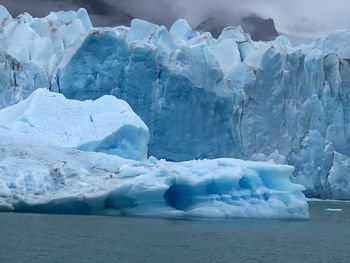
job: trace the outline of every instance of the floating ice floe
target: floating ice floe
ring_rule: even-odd
[[[329,208],[325,209],[326,211],[331,212],[342,212],[343,210],[343,209]]]

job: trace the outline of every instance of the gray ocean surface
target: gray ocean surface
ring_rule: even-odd
[[[198,262],[298,262],[350,262],[350,202],[322,202],[310,202],[311,221],[251,220],[234,220],[226,221],[158,219],[108,216],[74,215],[58,215],[15,213],[0,213],[0,263],[15,262],[35,263],[74,262]],[[327,211],[328,207],[337,210]]]

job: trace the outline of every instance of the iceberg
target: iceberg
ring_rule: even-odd
[[[346,160],[350,157],[350,78],[349,49],[346,44],[350,31],[337,31],[326,38],[307,45],[293,46],[283,35],[271,42],[255,42],[239,27],[227,27],[218,38],[213,38],[209,32],[199,33],[192,29],[185,20],[178,20],[170,29],[137,19],[131,23],[131,27],[93,28],[85,9],[81,9],[76,12],[53,12],[44,18],[32,18],[28,13],[13,19],[3,7],[0,11],[0,20],[5,25],[0,35],[0,72],[2,79],[0,86],[0,109],[27,98],[33,90],[46,87],[53,91],[64,94],[67,98],[80,100],[97,99],[105,95],[113,95],[127,102],[150,129],[149,155],[173,161],[184,161],[196,159],[233,157],[246,160],[273,161],[295,167],[292,178],[293,182],[304,184],[307,197],[349,199],[345,191],[335,189],[347,189],[346,180],[334,179],[346,176],[336,171],[345,171],[347,161],[339,162],[338,152]]]
[[[63,148],[37,144],[33,144],[31,140],[12,138],[12,143],[8,144],[9,138],[0,137],[0,210],[11,211],[54,213],[85,213],[94,214],[150,216],[154,217],[205,218],[228,219],[238,218],[309,219],[308,205],[302,191],[303,187],[290,182],[289,177],[293,171],[293,167],[264,163],[252,162],[230,159],[204,160],[173,163],[153,158],[143,161],[128,160],[117,156],[102,153],[84,152],[73,149]]]
[[[68,100],[61,94],[50,92],[46,89],[37,89],[26,99],[14,105],[0,111],[0,127],[8,133],[19,134],[32,138],[33,143],[41,143],[69,148],[76,148],[80,150],[102,152],[118,155],[130,159],[141,160],[147,158],[147,146],[149,139],[149,130],[142,120],[135,114],[127,103],[112,96],[104,96],[94,101],[80,101]]]
[[[241,218],[307,219],[309,215],[307,202],[302,192],[304,188],[300,185],[291,183],[289,178],[294,167],[230,159],[203,160],[174,163],[152,157],[147,159],[148,128],[132,110],[127,103],[112,96],[103,96],[96,100],[68,100],[62,94],[50,92],[46,89],[37,89],[27,99],[0,111],[0,211],[11,211],[59,213],[122,214],[142,216],[172,217]]]

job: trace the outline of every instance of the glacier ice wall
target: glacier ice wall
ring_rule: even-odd
[[[26,97],[32,90],[47,85],[54,91],[61,92],[70,99],[94,99],[106,94],[111,94],[127,101],[148,126],[151,134],[149,153],[159,158],[178,161],[202,158],[233,157],[265,161],[270,160],[295,166],[294,180],[305,185],[307,196],[326,198],[348,198],[341,189],[346,189],[348,177],[346,161],[350,154],[350,101],[350,73],[349,63],[350,48],[345,44],[350,42],[350,31],[338,31],[326,38],[311,44],[293,47],[285,37],[279,37],[273,42],[255,42],[238,27],[227,27],[217,40],[208,33],[200,34],[192,30],[184,19],[177,21],[169,31],[164,27],[135,19],[129,28],[125,27],[93,29],[85,11],[81,11],[52,13],[46,18],[31,18],[28,14],[12,19],[2,11],[4,29],[0,36],[4,60],[2,73],[6,77],[0,88],[0,106],[4,107]],[[14,48],[16,42],[9,32],[17,32],[18,28],[25,31],[26,41],[19,41],[20,49]],[[36,48],[36,38],[47,41],[48,49]],[[26,63],[30,69],[25,75],[19,67]],[[21,73],[23,82],[17,83],[17,77]],[[22,25],[14,28],[13,23]]]

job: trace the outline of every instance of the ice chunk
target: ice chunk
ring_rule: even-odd
[[[82,25],[83,24],[86,31],[86,32],[90,32],[93,28],[93,26],[90,19],[86,9],[84,8],[80,8],[77,12],[75,18],[81,21]]]
[[[251,41],[250,36],[244,32],[241,26],[234,27],[232,26],[224,29],[218,39],[219,41],[225,39],[231,39],[238,43],[247,42]]]
[[[243,63],[236,63],[226,75],[226,81],[228,86],[234,88],[246,88],[250,86],[255,85],[254,84],[256,80],[256,76],[253,69],[247,65]]]
[[[249,53],[244,60],[244,63],[256,69],[260,69],[264,67],[263,63],[273,63],[274,56],[278,56],[280,55],[277,50],[272,47],[272,46],[268,44],[264,44],[255,50]]]
[[[278,47],[288,52],[288,51],[293,52],[293,46],[289,39],[284,36],[279,36],[275,39],[276,40],[272,42],[274,46]]]
[[[7,51],[17,59],[21,61],[27,61],[31,60],[32,51],[35,50],[35,46],[36,40],[40,38],[38,34],[28,26],[29,25],[19,18],[18,18],[4,28],[4,33],[7,38],[8,43],[12,43],[8,47]],[[35,57],[32,59],[36,59]]]
[[[135,114],[127,103],[112,96],[105,96],[95,101],[74,101],[65,99],[63,95],[50,92],[45,89],[38,89],[27,99],[15,105],[0,111],[0,120],[1,126],[15,133],[26,134],[37,141],[41,141],[46,144],[67,147],[73,147],[88,151],[104,152],[121,156],[132,159],[140,160],[147,158],[147,146],[149,138],[149,130],[139,117]]]
[[[325,209],[326,211],[331,212],[341,212],[344,210],[342,209],[332,208],[329,208]]]
[[[226,73],[231,70],[234,65],[237,64],[241,64],[241,60],[240,53],[238,49],[238,47],[235,41],[231,39],[225,39],[221,41],[213,48],[213,50],[215,55],[220,64],[221,67],[224,73]]]
[[[222,71],[214,53],[205,42],[201,44],[184,47],[177,53],[177,61],[179,69],[183,75],[187,76],[196,86],[203,88],[212,89],[223,77],[223,71]]]
[[[152,37],[158,30],[159,27],[157,25],[138,19],[133,19],[131,23],[130,30],[128,34],[128,40],[129,42],[138,41],[146,41]]]
[[[127,63],[129,58],[129,47],[125,39],[112,30],[94,30],[80,43],[74,48],[67,51],[59,64],[57,72],[57,78],[60,91],[69,98],[84,99],[90,98],[95,99],[105,94],[110,94],[113,89],[120,90],[119,84],[122,85],[121,80]]]
[[[192,30],[191,26],[189,25],[187,21],[183,19],[179,19],[173,24],[170,30],[170,33],[175,41],[181,45],[181,43],[185,44],[186,42],[195,37],[199,35],[199,33]]]
[[[150,161],[138,162],[100,153],[86,153],[73,150],[51,147],[13,139],[14,143],[8,145],[9,138],[0,137],[0,210],[11,210],[35,212],[68,213],[121,214],[145,216],[175,217],[242,218],[308,219],[309,215],[307,203],[299,185],[291,184],[289,178],[293,169],[287,166],[277,166],[272,164],[248,162],[231,159],[208,160],[173,163],[162,161]]]

